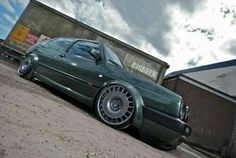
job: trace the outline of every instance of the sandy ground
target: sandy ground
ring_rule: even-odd
[[[96,119],[92,110],[86,110],[86,107],[68,97],[64,97],[64,95],[42,84],[28,81],[21,78],[17,75],[15,66],[0,60],[0,157],[8,158],[9,157],[18,158],[33,157],[74,157],[78,158],[83,157],[113,158],[163,158],[190,157],[183,148],[178,148],[175,151],[167,152],[156,149],[135,138],[128,133],[123,131],[115,130],[103,124]],[[203,157],[203,155],[192,153],[191,157]]]

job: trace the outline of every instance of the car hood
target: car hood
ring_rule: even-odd
[[[180,96],[173,92],[165,88],[160,85],[146,79],[138,75],[128,72],[126,72],[130,74],[125,76],[129,76],[127,78],[138,90],[143,98],[145,106],[146,105],[164,112],[178,117],[179,113],[180,106],[182,98]]]
[[[130,76],[129,82],[130,81],[131,81],[133,85],[137,86],[144,89],[148,90],[152,92],[160,94],[166,97],[166,98],[170,98],[175,101],[177,102],[182,99],[181,98],[180,96],[173,92],[168,89],[167,89],[160,85],[146,79],[145,79],[142,77],[138,75],[128,72],[130,74],[126,76]]]

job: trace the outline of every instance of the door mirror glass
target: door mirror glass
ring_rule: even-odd
[[[97,61],[99,61],[101,59],[100,54],[100,52],[92,48],[89,52],[90,55]]]

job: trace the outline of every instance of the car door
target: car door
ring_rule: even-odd
[[[41,44],[36,49],[38,57],[38,66],[36,67],[36,71],[51,80],[59,83],[62,79],[63,81],[63,75],[60,70],[63,65],[63,61],[61,57],[63,56],[65,51],[68,47],[72,45],[75,40],[76,39],[69,39],[71,38],[66,39],[62,38],[57,38]]]
[[[71,90],[75,92],[83,99],[88,100],[86,101],[92,100],[92,99],[98,91],[101,86],[103,85],[103,81],[101,79],[102,76],[99,74],[101,67],[102,64],[99,64],[103,61],[96,61],[94,57],[92,57],[89,53],[91,49],[94,49],[100,52],[101,52],[101,49],[99,43],[87,41],[79,40],[73,44],[66,52],[63,58],[62,56],[61,58],[64,64],[62,68],[61,66],[61,71],[66,72],[64,73],[64,77],[65,79],[60,83]]]
[[[104,67],[101,71],[103,74],[104,78],[108,78],[112,80],[127,80],[128,77],[129,79],[129,73],[128,75],[125,67],[121,61],[118,57],[115,52],[106,45],[104,43],[103,47],[104,53],[106,60],[106,61],[103,67]]]

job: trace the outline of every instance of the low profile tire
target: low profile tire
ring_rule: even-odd
[[[18,69],[18,74],[19,76],[29,80],[33,79],[32,78],[32,73],[34,62],[34,58],[31,56],[29,56],[27,57],[21,61],[19,66]]]
[[[119,85],[110,85],[101,90],[97,98],[95,109],[97,117],[104,123],[113,128],[119,129],[123,129],[127,127],[131,124],[133,117],[135,109],[135,101],[131,93],[128,89],[123,86]]]

